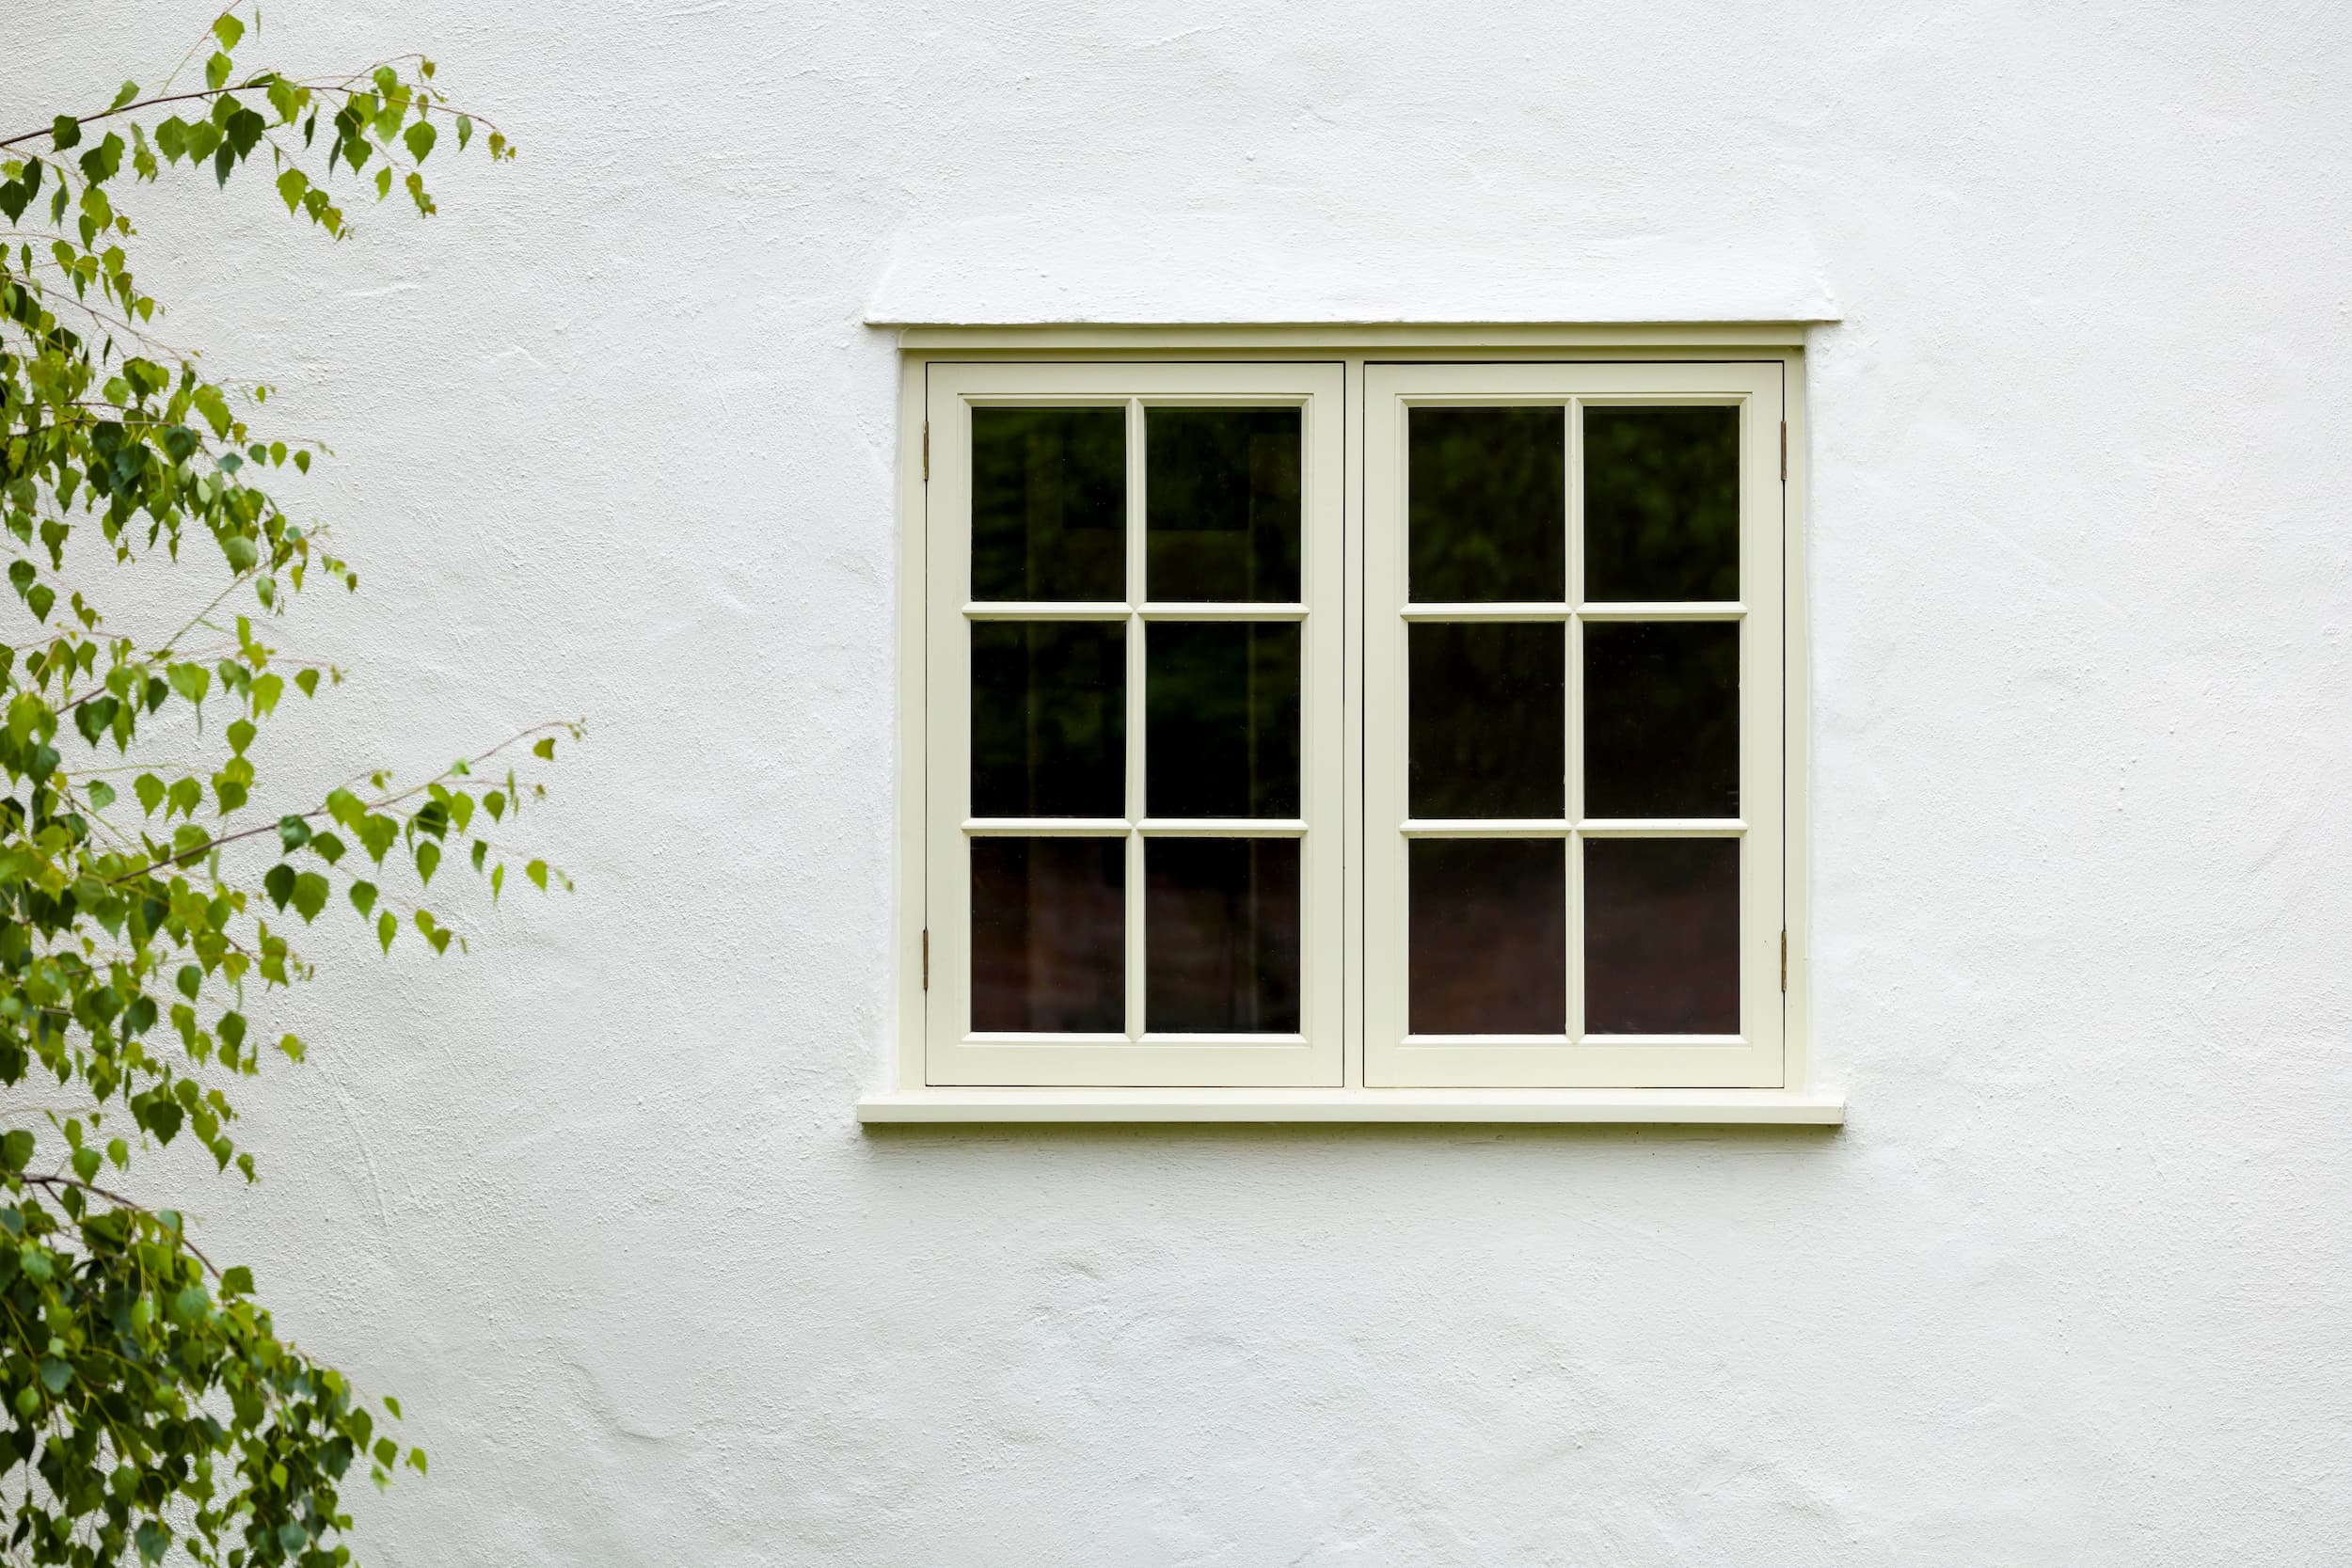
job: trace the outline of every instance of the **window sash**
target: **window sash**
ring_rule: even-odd
[[[930,365],[925,401],[932,473],[927,488],[925,915],[930,941],[923,1081],[935,1085],[1235,1086],[1337,1087],[1343,1083],[1344,563],[1343,366],[1327,362],[1199,363],[1005,362]],[[1300,597],[1292,604],[1216,605],[1145,601],[1145,409],[1158,405],[1301,408]],[[1301,627],[1299,816],[1278,821],[1155,818],[1145,816],[1145,628],[1155,624],[1209,621],[1295,624]],[[1144,1030],[1145,844],[1170,837],[1290,838],[1300,844],[1300,1031],[1295,1035],[1152,1034]],[[971,601],[971,411],[987,405],[1123,407],[1126,411],[1126,590],[1123,601],[1027,604]],[[1106,818],[977,818],[971,814],[971,626],[982,622],[1090,621],[1126,625],[1123,814]],[[971,843],[983,836],[1116,837],[1124,840],[1124,1029],[1098,1034],[978,1033],[971,1030]]]
[[[1784,725],[1782,368],[1779,362],[1521,363],[1374,363],[1365,367],[1362,656],[1364,795],[1360,895],[1364,947],[1363,1084],[1368,1087],[1780,1087],[1786,1083],[1781,946],[1785,919]],[[1558,405],[1566,409],[1566,595],[1558,603],[1412,605],[1407,598],[1406,417],[1413,406]],[[1521,821],[1416,821],[1407,815],[1408,627],[1443,621],[1549,623],[1565,626],[1566,791],[1562,817]],[[1554,1036],[1414,1036],[1408,1032],[1408,846],[1417,838],[1533,838],[1565,843],[1567,1032]],[[1731,404],[1740,409],[1740,601],[1646,605],[1584,601],[1582,406]],[[1584,627],[1591,624],[1645,621],[1720,621],[1739,628],[1740,817],[1600,821],[1583,816],[1581,751]],[[1740,843],[1739,1032],[1721,1036],[1630,1036],[1582,1032],[1583,844],[1597,838],[1730,837]]]

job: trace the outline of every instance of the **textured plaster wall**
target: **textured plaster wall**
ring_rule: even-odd
[[[1295,1565],[2336,1564],[2352,1538],[2352,10],[2331,4],[1535,4],[588,0],[541,6],[283,0],[266,9],[272,57],[323,67],[424,45],[524,146],[515,166],[450,166],[433,224],[382,214],[341,248],[293,229],[263,189],[144,198],[151,278],[221,367],[280,381],[284,424],[341,449],[308,497],[364,568],[358,600],[307,607],[290,630],[358,670],[344,692],[262,752],[287,787],[384,759],[415,768],[551,712],[596,724],[532,832],[579,876],[577,898],[471,918],[475,956],[437,966],[333,938],[300,1012],[320,1050],[249,1093],[263,1186],[207,1189],[205,1241],[249,1261],[301,1342],[407,1400],[434,1475],[363,1504],[369,1561],[394,1564]],[[892,1034],[895,359],[878,319],[1843,317],[1814,339],[1812,574],[1816,1055],[1853,1116],[1840,1136],[1615,1131],[860,1132],[850,1116]],[[183,0],[18,0],[0,21],[0,100],[11,129],[168,65],[207,15]]]

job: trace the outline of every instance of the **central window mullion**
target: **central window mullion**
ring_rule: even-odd
[[[1570,398],[1565,410],[1565,476],[1566,597],[1572,609],[1565,641],[1565,808],[1569,826],[1565,847],[1565,930],[1569,946],[1565,965],[1565,1035],[1572,1041],[1584,1034],[1585,1001],[1583,834],[1578,826],[1586,816],[1583,756],[1583,637],[1587,582],[1582,462],[1582,398]]]
[[[1147,597],[1144,407],[1140,399],[1129,399],[1126,405],[1127,493],[1126,498],[1126,674],[1127,710],[1124,812],[1126,818],[1124,1028],[1129,1040],[1141,1040],[1146,1029],[1146,849],[1139,825],[1146,815],[1146,646],[1142,609]]]

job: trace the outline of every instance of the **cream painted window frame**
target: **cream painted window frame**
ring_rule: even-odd
[[[1370,363],[1363,403],[1364,557],[1365,880],[1365,1083],[1374,1088],[1784,1088],[1780,948],[1783,916],[1781,489],[1778,456],[1783,402],[1782,367],[1751,360],[1641,363]],[[1415,1037],[1406,1033],[1407,852],[1413,840],[1495,838],[1564,842],[1571,942],[1581,933],[1582,845],[1593,839],[1696,838],[1732,838],[1740,853],[1740,1030],[1724,1036],[1597,1036],[1581,1031],[1582,963],[1570,952],[1563,1037]],[[1406,808],[1406,637],[1412,624],[1555,624],[1566,628],[1565,734],[1572,746],[1581,735],[1582,637],[1589,624],[1701,620],[1736,626],[1740,642],[1739,818],[1597,821],[1582,813],[1583,768],[1569,755],[1562,818],[1525,822],[1415,820]],[[1558,604],[1413,605],[1406,593],[1406,420],[1414,407],[1554,406],[1565,410],[1566,598]],[[1740,413],[1740,601],[1645,605],[1586,602],[1583,587],[1581,416],[1587,407],[1729,405]]]
[[[1844,1119],[1844,1099],[1811,1083],[1804,813],[1806,701],[1803,545],[1804,322],[1622,325],[1349,325],[988,326],[873,322],[898,329],[901,367],[898,1010],[884,1083],[857,1102],[864,1123],[1237,1122],[1691,1122],[1835,1126]],[[1367,659],[1367,384],[1378,366],[1746,366],[1777,379],[1781,407],[1779,605],[1783,678],[1776,701],[1784,742],[1779,762],[1781,892],[1787,990],[1779,993],[1777,1085],[1752,1071],[1740,1087],[1650,1084],[1656,1072],[1596,1073],[1576,1087],[1415,1082],[1380,1067],[1365,959],[1378,945],[1367,933],[1366,705],[1356,694]],[[1347,851],[1340,919],[1338,1081],[1302,1084],[1027,1082],[1018,1085],[955,1084],[930,1067],[944,969],[927,780],[932,776],[934,602],[929,590],[939,544],[930,525],[944,457],[931,392],[940,372],[959,367],[1093,366],[1107,397],[1151,397],[1132,372],[1153,367],[1256,363],[1295,366],[1318,361],[1336,372],[1343,409],[1343,667],[1352,685],[1339,717],[1341,836]]]
[[[929,975],[924,1070],[927,1086],[1335,1088],[1343,1084],[1343,789],[1340,723],[1344,705],[1343,376],[1335,362],[941,364],[929,374],[930,503],[943,522],[929,537],[927,896],[929,942],[943,959]],[[1124,408],[1127,436],[1126,599],[1116,604],[967,603],[970,419],[975,408],[1005,405]],[[1146,814],[1144,788],[1148,727],[1142,703],[1147,639],[1153,625],[1205,621],[1298,624],[1302,632],[1301,816],[1293,824],[1155,818]],[[1143,1007],[1145,851],[1157,837],[1293,837],[1301,845],[1301,1032],[1294,1037],[1148,1034]],[[1294,605],[1155,603],[1145,598],[1144,426],[1151,408],[1219,406],[1295,407],[1302,411],[1301,599]],[[970,846],[977,837],[1120,837],[1124,843],[1126,1028],[1113,1036],[969,1033]],[[969,817],[970,626],[983,621],[1121,623],[1125,627],[1125,805],[1120,819]]]

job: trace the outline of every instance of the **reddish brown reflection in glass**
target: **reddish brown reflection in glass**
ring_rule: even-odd
[[[1216,840],[1153,839],[1146,845],[1146,1029],[1154,1032],[1231,1032],[1295,1033],[1299,1028],[1299,902],[1300,844],[1295,840]]]
[[[972,1028],[977,1031],[1117,1032],[1123,1030],[1123,839],[981,838],[972,842]]]
[[[1589,839],[1584,843],[1585,1030],[1592,1033],[1670,1034],[1736,1034],[1740,1032],[1740,842],[1735,839]]]
[[[1562,1034],[1565,1025],[1566,942],[1565,910],[1565,847],[1560,841],[1417,840],[1409,844],[1408,1027],[1413,1034]]]

